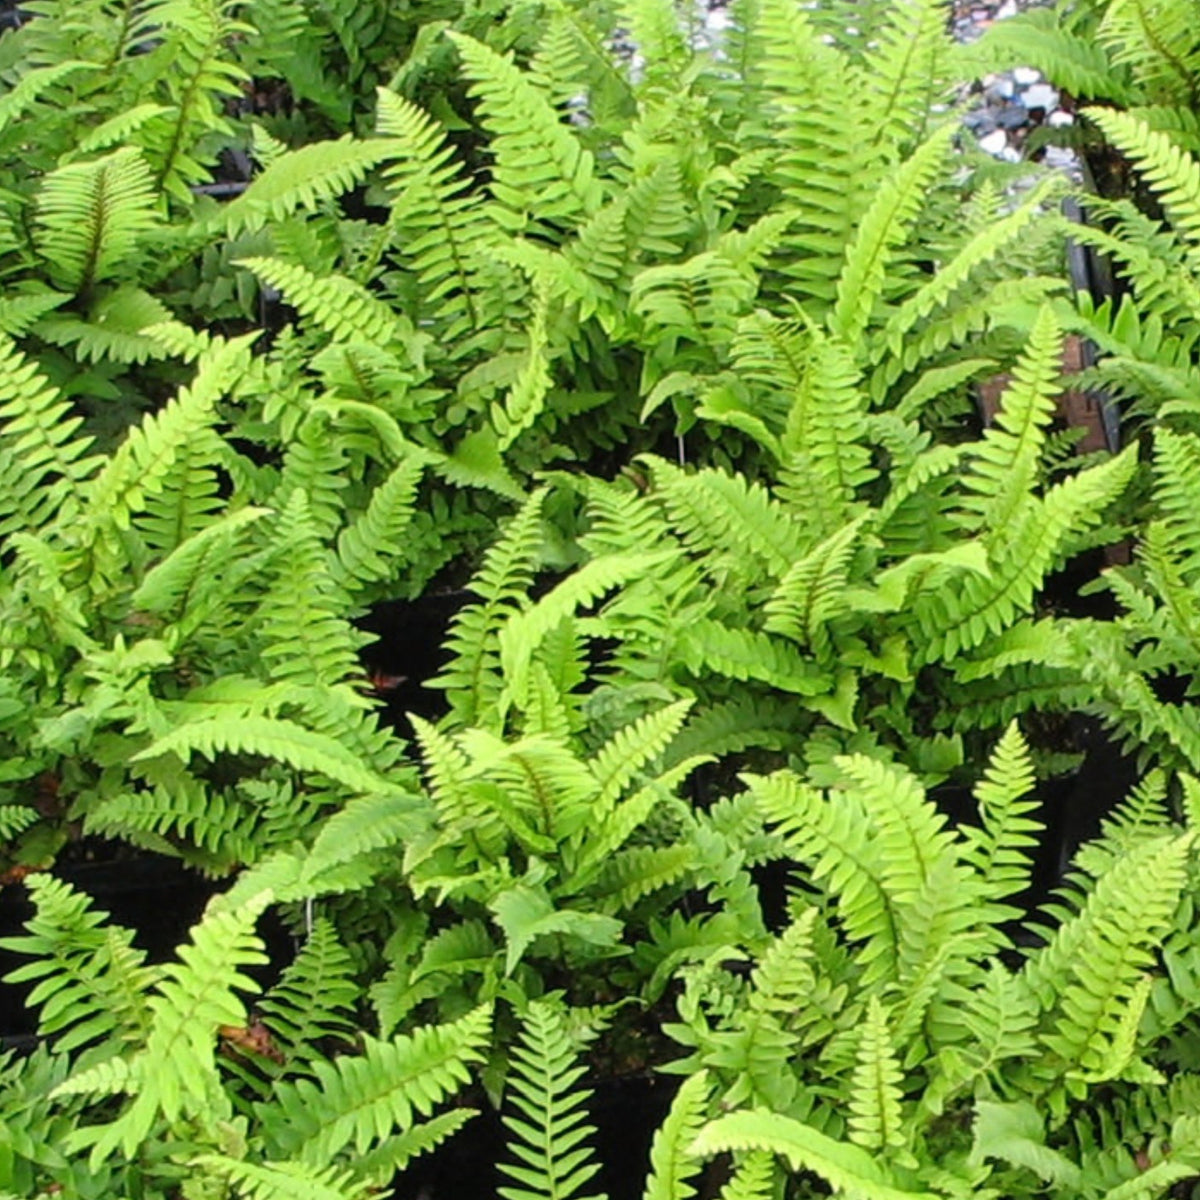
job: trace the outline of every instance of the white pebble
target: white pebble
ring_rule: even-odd
[[[1037,83],[1042,77],[1040,72],[1035,69],[1027,67],[1017,67],[1012,71],[1013,77],[1018,85],[1023,86],[1028,86]]]
[[[1030,87],[1023,93],[1023,101],[1026,107],[1030,109],[1040,107],[1048,111],[1057,107],[1059,97],[1057,90],[1044,82]]]
[[[1007,134],[1002,130],[994,130],[978,140],[979,147],[991,155],[1000,155],[1007,147]]]
[[[995,19],[1001,20],[1009,18],[1017,14],[1018,10],[1015,0],[1007,0],[996,10]]]
[[[1074,124],[1074,114],[1059,110],[1051,113],[1047,119],[1047,123],[1051,126],[1056,127],[1062,127]]]

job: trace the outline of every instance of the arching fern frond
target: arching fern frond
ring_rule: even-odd
[[[496,217],[515,231],[523,228],[529,221],[575,224],[598,208],[602,197],[599,183],[594,176],[593,154],[583,149],[573,131],[560,120],[547,96],[508,58],[463,33],[450,33],[472,82],[472,93],[480,100],[483,123],[491,135],[490,148],[494,158],[490,188],[500,206]]]
[[[273,1163],[256,1163],[219,1155],[205,1154],[194,1159],[192,1165],[209,1177],[214,1177],[237,1189],[237,1195],[245,1200],[362,1200],[368,1190],[368,1184],[356,1178],[354,1172],[334,1167],[319,1167],[287,1162]]]
[[[163,754],[174,753],[185,759],[194,751],[213,759],[219,753],[260,755],[286,763],[298,771],[319,773],[358,792],[369,793],[389,789],[388,782],[362,766],[358,756],[333,738],[304,728],[290,721],[265,717],[235,716],[227,718],[217,717],[194,720],[170,732],[134,757],[134,761],[153,758]]]
[[[364,1037],[362,1053],[313,1063],[313,1078],[277,1083],[271,1098],[257,1107],[271,1149],[309,1165],[323,1166],[348,1148],[358,1157],[370,1153],[394,1133],[420,1128],[415,1117],[428,1117],[436,1105],[469,1081],[468,1064],[482,1062],[490,1034],[490,1010],[482,1006],[451,1024],[423,1026],[410,1036],[400,1036],[386,1042]]]
[[[783,1157],[794,1171],[812,1171],[837,1189],[871,1200],[934,1200],[933,1193],[912,1191],[897,1185],[889,1171],[866,1150],[850,1143],[839,1141],[796,1119],[762,1109],[730,1113],[706,1125],[693,1145],[693,1152],[704,1157],[730,1151],[764,1151]]]
[[[239,260],[236,265],[246,267],[266,283],[282,292],[288,302],[304,316],[333,337],[342,341],[364,341],[384,347],[398,341],[403,342],[412,335],[409,323],[354,280],[335,273],[317,274],[299,265],[276,258],[250,257]]]
[[[334,141],[313,142],[280,155],[251,184],[240,196],[222,209],[220,216],[229,238],[260,228],[269,221],[281,220],[295,212],[314,209],[322,202],[343,194],[360,185],[370,170],[388,159],[395,148],[384,138],[359,140],[348,134]]]
[[[158,225],[159,216],[151,171],[142,155],[135,149],[124,149],[97,161],[65,164],[45,178],[38,196],[36,243],[57,284],[75,293],[85,292],[96,282],[126,270],[146,236]]]

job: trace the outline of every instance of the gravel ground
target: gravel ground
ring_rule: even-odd
[[[1018,163],[1025,158],[1025,143],[1033,130],[1043,126],[1060,127],[1074,124],[1073,113],[1060,108],[1060,93],[1036,70],[1030,67],[1018,67],[1010,71],[989,75],[968,90],[968,97],[973,103],[965,118],[965,124],[975,134],[981,149],[1004,162]],[[952,27],[955,37],[962,42],[973,42],[998,21],[1004,20],[1033,5],[1026,0],[1001,0],[993,5],[980,0],[953,0]],[[1073,151],[1054,146],[1045,146],[1042,160],[1047,166],[1061,168],[1078,179],[1080,162]]]

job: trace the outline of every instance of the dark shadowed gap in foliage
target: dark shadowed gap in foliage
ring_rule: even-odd
[[[464,588],[450,591],[427,593],[413,600],[380,601],[355,622],[358,628],[375,636],[376,640],[362,649],[361,658],[375,692],[383,702],[382,720],[405,735],[412,735],[406,714],[412,713],[431,721],[439,720],[448,710],[443,691],[424,685],[439,674],[446,664],[448,656],[443,647],[451,622],[456,614],[476,597]]]
[[[407,714],[411,713],[430,721],[438,720],[449,710],[443,691],[425,685],[440,674],[450,658],[444,646],[453,619],[464,606],[478,601],[476,594],[464,588],[427,592],[413,600],[378,601],[354,623],[360,630],[375,635],[375,640],[361,650],[360,657],[375,694],[383,701],[382,720],[406,737],[412,733]],[[587,643],[587,658],[594,686],[609,654],[616,648],[617,642],[592,637]],[[533,601],[551,589],[560,577],[543,575],[528,592]],[[577,690],[586,691],[588,684]]]
[[[1090,587],[1112,563],[1106,556],[1106,548],[1095,548],[1073,557],[1057,571],[1047,576],[1042,587],[1042,604],[1056,615],[1107,621],[1115,620],[1121,611],[1112,592],[1106,587],[1095,588]]]
[[[653,1134],[667,1114],[678,1082],[674,1077],[639,1077],[603,1080],[586,1079],[582,1085],[594,1090],[588,1105],[589,1117],[597,1132],[590,1141],[601,1169],[585,1188],[588,1194],[604,1194],[611,1200],[637,1200],[643,1194]],[[454,1137],[435,1152],[418,1159],[405,1171],[392,1193],[392,1200],[495,1200],[498,1187],[512,1182],[497,1170],[499,1162],[512,1161],[505,1151],[507,1134],[498,1115],[483,1100],[474,1101],[481,1111]]]

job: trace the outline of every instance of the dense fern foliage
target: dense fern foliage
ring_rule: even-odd
[[[686,1148],[695,1157],[733,1151],[739,1171],[759,1172],[765,1154],[792,1175],[791,1196],[824,1195],[827,1188],[863,1196],[1159,1196],[1200,1168],[1190,1105],[1197,1079],[1186,1068],[1168,1076],[1154,1065],[1173,1029],[1196,1018],[1192,983],[1160,968],[1194,950],[1196,931],[1189,892],[1194,873],[1194,827],[1173,825],[1166,814],[1162,777],[1147,778],[1079,856],[1065,897],[1033,940],[1009,922],[1029,877],[1028,849],[1038,831],[1028,794],[1033,776],[1025,744],[1014,726],[1004,735],[976,792],[978,824],[951,831],[911,775],[859,755],[838,758],[835,789],[819,792],[790,771],[745,779],[757,806],[799,860],[789,924],[780,934],[750,951],[751,972],[729,970],[735,947],[690,969],[672,1033],[690,1050],[675,1070],[701,1070],[706,1085],[718,1113]]]
[[[511,622],[514,630],[542,632],[566,605],[591,604],[597,597],[585,574],[620,569],[635,548],[662,556],[653,570],[642,570],[581,626],[592,636],[619,643],[607,660],[615,685],[634,702],[661,693],[695,698],[684,742],[717,754],[757,747],[801,754],[815,769],[840,749],[899,754],[929,778],[943,777],[961,762],[963,732],[1001,727],[1018,712],[1078,708],[1089,690],[1079,669],[1057,648],[1074,624],[1037,611],[1036,597],[1044,577],[1081,549],[1110,537],[1101,517],[1136,468],[1132,452],[1074,472],[1052,449],[1051,423],[1061,349],[1056,319],[1047,307],[1039,317],[992,426],[978,442],[934,443],[919,425],[922,396],[910,394],[891,412],[872,412],[861,371],[842,339],[811,322],[782,322],[760,313],[741,325],[744,374],[788,406],[772,414],[760,400],[749,410],[726,410],[722,417],[751,432],[772,465],[761,484],[710,467],[690,473],[660,458],[640,458],[638,485],[569,481],[586,499],[588,565]],[[518,696],[526,684],[522,658],[506,650],[503,634],[497,666],[508,690]]]
[[[440,1106],[469,1080],[469,1065],[480,1062],[489,1037],[489,1011],[480,1008],[449,1024],[383,1040],[363,1034],[354,1053],[347,1035],[357,1035],[349,960],[326,926],[317,925],[284,979],[261,999],[261,1014],[248,1013],[243,996],[261,990],[245,969],[266,960],[253,928],[270,894],[205,917],[179,952],[179,961],[152,970],[142,965],[124,930],[105,925],[82,896],[46,877],[37,877],[31,892],[39,910],[27,937],[8,939],[7,948],[39,957],[16,977],[48,976],[41,964],[71,964],[74,979],[65,988],[56,976],[44,977],[34,997],[43,1004],[41,1029],[51,1038],[22,1073],[23,1110],[6,1112],[7,1154],[0,1181],[7,1194],[33,1196],[49,1185],[55,1193],[81,1197],[169,1194],[182,1180],[207,1181],[212,1195],[358,1197],[455,1132],[473,1114],[469,1108]]]
[[[0,886],[25,889],[33,914],[0,942],[37,1024],[33,1050],[0,1058],[0,1197],[365,1200],[492,1105],[508,1143],[485,1186],[508,1200],[597,1200],[603,1183],[587,1078],[596,1063],[686,1075],[648,1156],[645,1197],[1156,1197],[1198,1173],[1195,861],[1200,735],[1190,702],[1197,659],[1195,340],[1199,169],[1149,109],[1094,117],[1162,198],[1166,224],[1116,202],[1087,237],[1120,261],[1130,293],[1118,308],[1073,301],[1062,278],[1058,178],[1006,195],[958,136],[957,83],[971,56],[951,46],[937,0],[734,0],[718,32],[672,1],[392,4],[338,0],[33,0],[0,55]],[[1083,851],[1054,903],[1029,914],[1037,781],[1064,764],[1051,719],[1096,712],[1145,760],[1146,778]],[[150,954],[58,867],[113,848],[178,858],[213,884],[204,915],[175,955]],[[449,588],[462,596],[419,711],[385,715],[362,659],[373,605]],[[1093,374],[1155,428],[1120,454],[1081,456],[1055,416],[1066,332],[1088,335],[1108,356]],[[1132,105],[1180,99],[1137,33],[1178,31],[1178,13],[1112,4],[1098,35]],[[1138,542],[1133,564],[1106,577],[1122,612],[1112,621],[1071,616],[1046,582],[1127,535]],[[926,789],[982,773],[974,811],[952,828]],[[1003,371],[1009,381],[993,419],[978,420],[972,388]]]

